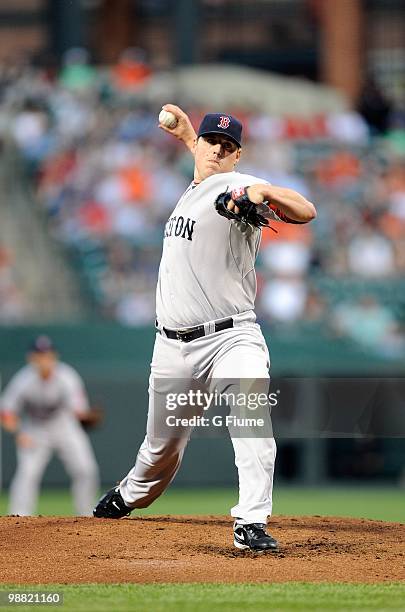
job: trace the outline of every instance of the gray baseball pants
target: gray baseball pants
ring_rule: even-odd
[[[92,510],[98,488],[98,468],[92,447],[88,437],[74,416],[62,413],[45,421],[32,423],[24,430],[32,439],[33,445],[28,448],[17,448],[17,469],[12,481],[10,488],[9,513],[28,516],[35,513],[40,483],[45,469],[51,458],[53,451],[57,453],[72,481],[72,492],[77,515],[92,516]]]
[[[188,390],[194,379],[203,380],[208,390],[222,392],[229,380],[239,379],[241,386],[248,386],[257,392],[268,393],[269,375],[269,356],[266,344],[253,312],[235,315],[233,328],[210,334],[187,343],[171,339],[157,333],[151,367],[149,390],[149,407],[146,436],[139,450],[135,464],[120,484],[120,491],[124,500],[131,508],[146,508],[166,489],[178,471],[192,428],[188,426],[174,428],[172,436],[160,426],[168,414],[166,400],[168,393]],[[273,437],[241,437],[231,434],[239,480],[239,502],[231,510],[231,515],[244,523],[266,523],[272,511],[272,497],[273,479],[276,451],[276,444]]]

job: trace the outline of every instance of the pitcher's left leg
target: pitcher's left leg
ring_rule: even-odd
[[[231,509],[231,516],[236,517],[241,524],[258,523],[266,523],[268,518],[272,513],[272,500],[273,482],[276,452],[276,444],[274,438],[240,438],[233,436],[232,441],[235,454],[235,464],[238,468],[239,482],[239,503]]]
[[[235,463],[238,469],[239,483],[239,503],[231,509],[231,514],[235,519],[235,545],[239,548],[250,548],[254,550],[276,550],[277,542],[263,531],[272,510],[272,496],[276,451],[276,445],[272,432],[269,404],[258,406],[257,411],[248,408],[243,411],[231,409],[231,415],[234,413],[253,418],[263,419],[264,426],[250,428],[230,426],[230,433],[235,454]],[[269,361],[268,352],[261,332],[255,327],[251,330],[242,329],[237,339],[234,334],[230,335],[229,342],[212,371],[211,388],[215,388],[219,392],[223,389],[238,391],[254,402],[254,398],[269,396]]]

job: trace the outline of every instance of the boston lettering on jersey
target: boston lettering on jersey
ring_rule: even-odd
[[[186,238],[191,241],[194,229],[195,221],[189,218],[185,219],[181,216],[173,216],[167,221],[165,229],[165,237],[175,236],[178,237]]]

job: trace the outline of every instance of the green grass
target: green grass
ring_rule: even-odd
[[[396,488],[346,487],[305,488],[276,486],[274,493],[274,514],[297,515],[329,515],[348,516],[393,521],[405,522],[405,496],[404,491]],[[221,488],[213,489],[191,489],[171,488],[149,508],[140,510],[141,515],[157,514],[227,514],[236,501],[236,489]],[[69,491],[49,490],[42,493],[37,513],[47,515],[69,515],[74,512]],[[0,497],[0,514],[7,513],[7,497],[4,493]]]
[[[284,583],[280,584],[159,584],[139,585],[133,584],[111,585],[77,585],[73,586],[45,585],[34,589],[52,592],[58,591],[64,594],[64,606],[34,606],[37,609],[59,611],[118,612],[142,611],[165,612],[223,612],[285,610],[380,610],[404,610],[405,602],[405,583],[376,584]],[[33,606],[18,606],[18,610],[28,612]],[[18,591],[22,587],[13,587]],[[2,610],[10,609],[0,606]],[[13,588],[5,586],[1,589]]]

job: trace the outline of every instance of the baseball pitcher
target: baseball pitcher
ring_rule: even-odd
[[[134,466],[120,483],[103,496],[94,510],[95,517],[119,518],[130,514],[133,509],[149,506],[168,486],[179,468],[192,428],[180,420],[172,435],[162,433],[159,424],[165,413],[165,399],[169,392],[179,392],[179,380],[184,386],[184,391],[196,381],[202,382],[210,392],[223,390],[227,380],[247,382],[257,390],[268,391],[270,362],[268,349],[254,313],[256,279],[254,267],[263,228],[273,221],[292,223],[307,223],[316,217],[315,207],[306,198],[291,189],[274,186],[257,177],[239,173],[235,170],[242,153],[242,125],[236,118],[225,113],[208,114],[203,119],[196,135],[187,115],[179,107],[168,104],[163,107],[160,127],[183,141],[193,154],[195,162],[194,179],[177,203],[166,225],[156,295],[156,338],[151,367],[147,432]],[[278,550],[278,543],[266,530],[267,520],[272,511],[272,493],[276,446],[274,437],[231,435],[239,481],[239,501],[230,511],[234,521],[234,546],[259,552]]]

